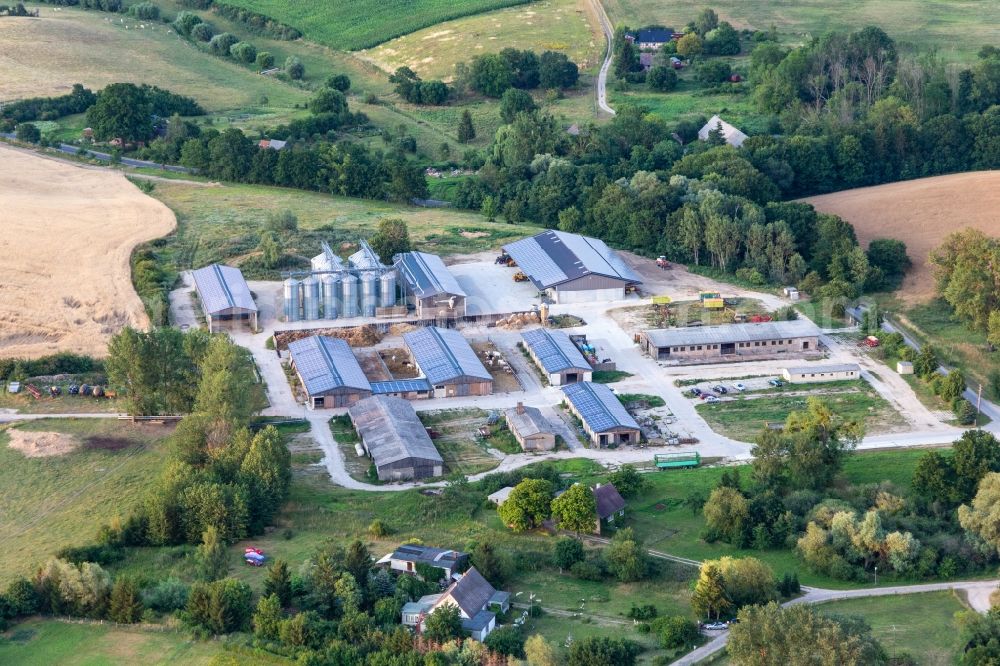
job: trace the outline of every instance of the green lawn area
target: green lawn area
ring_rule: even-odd
[[[799,301],[794,304],[795,309],[811,320],[818,326],[822,328],[845,328],[849,326],[848,322],[842,317],[835,316],[833,310],[833,305],[832,301],[820,299],[820,300]]]
[[[702,403],[695,406],[698,412],[716,432],[749,442],[768,423],[783,423],[791,411],[805,409],[808,397],[821,396],[841,418],[862,422],[869,434],[883,432],[904,424],[902,417],[865,382],[860,381],[809,385],[784,385],[779,392],[756,393],[757,397],[743,396],[714,403]]]
[[[748,133],[765,131],[766,128],[753,108],[747,94],[740,88],[734,88],[733,93],[706,92],[703,85],[692,80],[686,74],[675,90],[667,93],[660,93],[649,91],[644,84],[630,84],[624,91],[612,86],[610,80],[608,89],[609,103],[614,106],[625,103],[639,105],[647,108],[650,113],[661,117],[668,122],[696,118],[701,115],[707,118],[715,114],[723,116],[726,121],[731,123]]]
[[[891,658],[908,652],[919,666],[946,666],[954,663],[961,650],[961,644],[954,623],[954,613],[967,609],[951,591],[918,594],[877,597],[837,601],[816,606],[820,612],[862,616],[871,626],[873,635],[883,646]]]
[[[171,431],[168,427],[136,424],[110,419],[46,419],[19,425],[22,430],[68,433],[78,439],[80,448],[64,455],[29,459],[20,452],[8,448],[9,434],[0,431],[0,496],[0,539],[5,545],[0,554],[0,585],[4,585],[17,575],[30,575],[46,558],[59,549],[92,542],[99,526],[115,517],[127,515],[158,472],[167,455],[161,440]]]
[[[592,377],[592,381],[596,383],[603,383],[607,384],[617,382],[633,375],[631,373],[619,370],[614,370],[612,371],[594,371]]]

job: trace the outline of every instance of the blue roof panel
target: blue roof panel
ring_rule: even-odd
[[[431,383],[435,385],[444,383],[464,377],[470,377],[489,381],[493,378],[483,365],[470,345],[458,331],[433,327],[428,327],[404,334],[403,339],[417,365]]]
[[[573,369],[590,370],[591,366],[570,339],[568,335],[562,331],[539,328],[521,333],[525,343],[539,360],[547,373],[558,373]]]
[[[630,284],[641,283],[641,278],[612,250],[602,240],[555,230],[548,230],[532,237],[523,239],[505,246],[507,252],[538,288],[545,289],[592,274],[621,280]]]
[[[347,342],[341,339],[324,336],[313,336],[290,343],[288,347],[297,370],[310,396],[318,395],[337,388],[351,388],[371,392],[372,387]]]
[[[425,379],[403,379],[399,380],[395,380],[371,382],[371,389],[373,394],[377,395],[381,394],[404,393],[411,392],[430,391],[430,383]]]
[[[220,313],[228,310],[237,309],[256,312],[257,308],[249,288],[240,270],[236,268],[218,264],[213,264],[191,272],[204,310],[210,314]]]
[[[581,382],[561,387],[563,392],[592,431],[597,432],[602,432],[618,427],[632,428],[638,430],[639,426],[615,395],[606,385],[589,382]]]

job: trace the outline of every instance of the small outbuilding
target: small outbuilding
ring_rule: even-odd
[[[405,544],[400,546],[394,551],[381,558],[376,564],[398,573],[417,574],[417,565],[422,564],[436,567],[442,571],[441,579],[450,581],[454,575],[462,570],[468,565],[469,555],[463,552],[450,549],[444,549],[414,544]]]
[[[411,404],[404,399],[380,395],[361,400],[349,408],[348,413],[359,436],[364,450],[373,459],[379,480],[388,481],[410,480],[441,476],[444,470],[443,460],[427,433]]]
[[[460,286],[454,276],[447,268],[439,256],[415,251],[398,255],[395,264],[401,280],[407,303],[414,306],[418,319],[455,319],[466,316],[466,293]]]
[[[403,340],[415,364],[432,387],[434,397],[477,396],[490,395],[493,391],[493,379],[468,342],[457,330],[434,327],[427,327],[403,335]]]
[[[210,333],[219,330],[233,330],[247,324],[251,330],[256,330],[258,321],[258,310],[250,290],[240,270],[233,267],[217,264],[213,264],[193,271],[192,274],[202,310],[205,316]]]
[[[510,486],[507,486],[487,496],[488,501],[492,502],[498,507],[504,503],[509,497],[514,488]]]
[[[555,449],[555,430],[538,408],[525,406],[519,402],[516,407],[505,410],[504,414],[508,428],[518,443],[524,451],[547,451]]]
[[[898,361],[896,368],[898,374],[903,375],[910,375],[914,374],[913,362],[907,361]]]
[[[716,130],[720,132],[722,137],[727,144],[739,148],[748,137],[746,134],[732,125],[722,120],[718,115],[714,115],[698,132],[698,138],[702,141],[708,141],[711,133]]]
[[[613,527],[616,523],[621,523],[625,513],[626,503],[615,486],[610,483],[596,485],[592,490],[595,500],[597,517],[595,533],[600,534],[605,527]]]
[[[559,386],[580,381],[590,381],[592,377],[592,368],[579,349],[564,331],[541,328],[522,332],[521,338],[530,357],[543,372],[551,385]]]
[[[288,347],[292,361],[292,365],[307,395],[310,408],[341,408],[349,406],[372,395],[372,387],[348,343],[342,339],[325,336],[312,336],[290,343]]]
[[[847,363],[849,364],[839,364],[802,366],[785,368],[782,373],[786,381],[795,384],[821,382],[844,381],[858,379],[861,375],[860,365]]]
[[[562,387],[569,409],[582,423],[584,430],[593,443],[599,447],[614,446],[621,444],[635,444],[640,442],[640,427],[607,385],[588,382],[581,382]]]

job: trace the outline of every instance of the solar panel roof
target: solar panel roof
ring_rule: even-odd
[[[493,379],[467,341],[458,331],[433,327],[428,327],[404,334],[403,339],[418,366],[432,384],[439,384],[463,377],[470,377],[485,380]]]
[[[639,276],[612,250],[602,240],[555,230],[548,230],[532,237],[523,239],[505,246],[507,252],[538,288],[544,289],[591,274],[622,280],[628,283],[641,283]]]
[[[233,309],[238,309],[250,311],[257,311],[251,292],[240,270],[236,268],[218,264],[213,264],[196,270],[192,273],[199,296],[204,310],[210,314],[218,313]]]
[[[619,427],[638,429],[638,425],[612,391],[605,384],[596,384],[589,382],[581,382],[563,386],[562,390],[575,409],[591,430],[595,432],[601,432]]]
[[[347,342],[341,339],[324,336],[312,336],[290,343],[289,350],[296,368],[309,394],[318,395],[331,390],[345,387],[371,392],[372,387]]]
[[[522,333],[522,338],[538,359],[547,373],[557,373],[572,369],[591,370],[590,366],[577,347],[572,342],[567,334],[561,331],[539,328]]]
[[[451,272],[447,268],[439,256],[420,252],[409,252],[401,255],[396,265],[404,279],[418,298],[425,298],[443,294],[464,296],[466,295]]]
[[[806,319],[760,323],[732,324],[711,326],[649,330],[644,334],[655,347],[664,347],[697,344],[717,344],[766,340],[789,339],[804,337],[819,336],[819,330],[812,322]]]
[[[371,389],[373,394],[382,394],[401,393],[419,391],[429,391],[431,387],[429,382],[425,379],[404,379],[400,380],[394,380],[371,382]]]

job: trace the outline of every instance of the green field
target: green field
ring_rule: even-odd
[[[728,20],[738,29],[744,28],[765,30],[773,25],[790,41],[801,43],[832,30],[855,30],[870,24],[878,25],[897,41],[909,43],[923,50],[934,46],[946,60],[967,62],[974,59],[976,51],[984,44],[995,44],[1000,36],[1000,4],[989,2],[962,2],[914,0],[800,0],[776,2],[772,0],[715,0],[685,3],[669,2],[665,0],[605,0],[604,5],[613,23],[623,22],[634,26],[658,23],[680,29],[706,7],[714,8],[722,20]]]
[[[447,20],[522,3],[528,0],[382,0],[374,3],[337,1],[325,3],[311,2],[307,0],[227,0],[230,4],[247,8],[263,14],[300,30],[306,38],[337,49],[348,50],[363,49]]]
[[[135,425],[113,419],[36,420],[17,427],[25,430],[62,432],[74,435],[82,442],[78,449],[65,455],[41,458],[26,458],[20,452],[7,448],[8,434],[0,432],[0,498],[0,539],[5,544],[0,554],[0,586],[17,575],[29,575],[55,551],[68,546],[76,546],[92,542],[99,526],[113,518],[126,515],[141,496],[151,479],[156,477],[166,454],[160,440],[171,431],[163,426]]]

